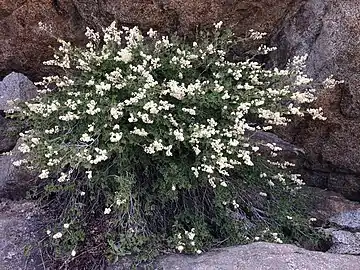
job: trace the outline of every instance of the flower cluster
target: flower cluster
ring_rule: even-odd
[[[184,230],[184,234],[183,234],[180,232],[176,234],[177,243],[176,248],[177,251],[181,253],[184,252],[186,252],[200,254],[203,252],[201,250],[197,248],[196,237],[195,228],[193,228],[189,231]]]

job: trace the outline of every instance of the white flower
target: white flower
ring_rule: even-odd
[[[128,119],[129,124],[130,123],[136,122],[139,120],[131,113],[130,112],[130,117]]]
[[[147,35],[151,38],[155,37],[157,32],[158,31],[154,31],[151,27],[147,33]]]
[[[40,179],[44,179],[48,178],[49,174],[49,172],[46,168],[45,170],[42,170],[41,174],[39,176]]]
[[[76,251],[74,250],[72,250],[71,255],[73,257],[77,256],[76,255]]]
[[[232,203],[235,209],[239,208],[240,205],[234,200],[233,199]]]
[[[88,135],[90,134],[85,133],[83,134],[82,135],[80,139],[80,141],[87,142],[91,142],[95,140],[93,139]]]
[[[31,142],[36,145],[39,143],[40,139],[38,138],[31,138]]]
[[[113,118],[116,119],[117,119],[123,115],[123,112],[118,108],[113,107],[113,108],[110,109],[110,113]]]
[[[267,197],[267,193],[261,192],[259,194],[260,196]]]
[[[294,219],[290,216],[287,216],[285,217],[289,220],[290,220]]]
[[[23,161],[24,160],[16,160],[18,161],[14,161],[12,164],[16,167],[22,166],[21,165]]]
[[[308,111],[307,112],[311,115],[313,120],[317,119],[321,120],[325,120],[328,118],[324,117],[323,113],[322,108],[316,108],[318,109],[310,108],[306,110]]]
[[[59,232],[53,235],[54,240],[55,239],[59,239],[64,235],[60,232]]]
[[[144,128],[139,129],[136,127],[134,127],[134,130],[129,132],[132,134],[134,134],[139,136],[146,137],[148,134],[149,133],[145,131]]]
[[[64,182],[67,180],[68,180],[68,174],[66,174],[62,172],[61,172],[60,176],[57,180],[59,183]]]
[[[96,108],[97,102],[93,100],[91,100],[86,106],[89,108],[86,111],[86,113],[90,115],[94,115],[100,112],[101,110],[100,108]]]
[[[50,235],[52,233],[50,232],[52,231],[48,230],[46,231],[47,235]]]
[[[94,123],[93,123],[89,125],[88,126],[88,130],[89,132],[93,132],[94,130]]]
[[[114,142],[119,142],[121,139],[123,134],[120,132],[121,133],[117,133],[111,132],[110,135],[110,141],[116,143]]]
[[[196,252],[199,256],[202,252],[201,250],[196,250]]]
[[[68,229],[70,226],[70,224],[68,223],[66,223],[62,226],[66,229]]]
[[[267,35],[267,33],[263,33],[256,31],[252,29],[250,29],[249,32],[251,33],[250,38],[254,40],[259,40],[263,38],[263,37]]]
[[[76,114],[75,114],[72,112],[68,112],[64,115],[59,116],[59,120],[66,121],[66,122],[70,121],[81,118]]]
[[[106,214],[110,214],[111,210],[111,208],[105,208],[104,212],[105,216]]]
[[[186,231],[185,233],[187,236],[189,240],[193,240],[195,236],[195,230],[193,227],[190,232],[188,232]]]
[[[184,250],[184,246],[182,245],[180,245],[176,247],[177,249],[180,253]]]
[[[275,186],[274,182],[270,180],[269,179],[268,183],[271,187]]]
[[[97,152],[97,156],[96,154],[95,159],[91,160],[91,155],[90,158],[90,163],[93,164],[97,164],[102,161],[104,161],[108,159],[107,152],[107,150],[103,150],[98,148],[93,149]]]
[[[114,58],[115,61],[121,61],[125,63],[128,63],[132,61],[133,56],[131,52],[128,48],[124,48],[117,52],[117,56],[115,57]]]
[[[227,183],[225,181],[221,181],[223,182],[220,182],[220,185],[224,187],[227,187]]]
[[[92,171],[86,171],[85,174],[86,174],[88,179],[91,179],[92,177]]]
[[[81,193],[80,191],[80,196],[84,196],[85,194],[86,193],[82,191]]]
[[[214,23],[215,30],[216,29],[220,29],[223,23],[222,21],[217,22],[219,23]]]
[[[191,115],[196,115],[196,113],[195,108],[191,109],[192,108],[182,108],[182,111],[189,113]]]
[[[174,185],[172,185],[172,191],[175,191],[176,190],[176,186]]]
[[[126,199],[120,200],[122,199],[117,199],[116,202],[117,205],[120,205],[126,203]]]
[[[176,140],[180,141],[184,141],[185,138],[184,137],[183,131],[184,130],[180,129],[181,130],[177,129],[173,131],[173,133],[175,137]]]
[[[30,152],[30,148],[27,144],[23,143],[18,147],[18,150],[22,153],[26,153]]]

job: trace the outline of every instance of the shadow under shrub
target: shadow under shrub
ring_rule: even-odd
[[[221,21],[211,30],[199,33],[194,41],[174,37],[161,36],[151,29],[144,37],[137,28],[116,28],[115,22],[99,34],[88,28],[86,34],[90,41],[85,48],[77,48],[64,41],[49,64],[61,68],[63,76],[44,77],[38,97],[21,105],[19,117],[30,125],[31,129],[21,134],[24,142],[19,148],[28,158],[17,162],[40,173],[40,201],[47,206],[52,217],[47,233],[53,257],[60,261],[69,262],[88,256],[105,256],[112,261],[127,255],[135,256],[140,260],[148,260],[161,253],[174,251],[199,254],[211,247],[251,242],[260,240],[298,243],[309,237],[317,237],[296,193],[303,183],[298,174],[290,174],[291,163],[277,158],[280,147],[251,140],[251,135],[258,131],[269,131],[274,126],[287,124],[293,116],[311,115],[315,119],[324,120],[320,109],[309,108],[308,104],[315,100],[315,92],[309,78],[303,73],[305,57],[296,57],[284,70],[266,69],[253,59],[236,62],[227,61],[227,54],[233,45],[239,42],[250,42],[261,39],[264,34],[253,31],[245,38],[236,38],[230,31],[221,29]],[[261,45],[255,52],[259,55],[263,55],[274,49]],[[259,150],[260,146],[270,149],[266,155]]]

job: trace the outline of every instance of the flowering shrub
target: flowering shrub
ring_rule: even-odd
[[[31,129],[22,134],[23,142],[19,149],[28,157],[16,162],[39,172],[41,197],[50,201],[50,209],[55,209],[53,222],[49,222],[48,236],[58,258],[66,260],[82,252],[107,254],[112,258],[128,254],[152,256],[163,250],[196,253],[215,245],[241,243],[257,240],[284,241],[299,241],[299,235],[310,233],[306,217],[297,213],[296,189],[303,184],[299,176],[287,170],[291,163],[273,159],[281,149],[276,144],[265,144],[272,154],[266,156],[259,149],[262,143],[250,139],[254,132],[271,130],[275,126],[288,124],[292,116],[310,115],[315,119],[324,119],[320,109],[311,108],[306,105],[315,100],[315,91],[311,86],[311,80],[303,72],[306,57],[297,57],[284,69],[267,69],[253,58],[242,61],[230,61],[229,50],[240,40],[229,31],[223,29],[220,21],[210,32],[202,32],[192,41],[178,37],[161,36],[151,29],[144,37],[137,27],[117,29],[114,22],[100,34],[88,28],[86,34],[89,41],[84,49],[75,47],[63,40],[53,59],[45,64],[61,67],[62,75],[45,77],[41,83],[38,97],[22,105],[20,116],[28,121]],[[264,34],[253,31],[243,41],[261,39]],[[256,54],[266,54],[274,49],[261,45]]]

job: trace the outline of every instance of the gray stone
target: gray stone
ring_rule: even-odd
[[[0,115],[0,154],[6,152],[7,152],[13,149],[16,143],[18,138],[18,134],[21,128],[14,121],[10,119],[8,119]]]
[[[31,202],[14,202],[9,201],[0,203],[0,270],[31,270],[44,269],[40,264],[37,254],[38,249],[36,245],[37,239],[36,232],[40,223],[36,216],[37,212],[35,205]]]
[[[271,143],[269,144],[274,144],[279,147],[282,148],[282,152],[283,151],[296,154],[297,155],[300,153],[304,154],[304,150],[284,140],[275,134],[270,132],[260,131],[256,131],[252,133],[249,132],[249,138],[255,142],[260,143],[266,144]]]
[[[8,103],[9,100],[21,100],[23,101],[28,100],[36,96],[37,90],[36,86],[24,75],[20,73],[12,72],[3,79],[0,83],[0,110],[4,111],[12,109],[14,108],[10,105]]]
[[[158,269],[189,270],[280,270],[360,270],[360,257],[347,255],[343,255],[310,251],[292,245],[282,244],[276,244],[259,242],[247,245],[224,248],[211,251],[199,256],[171,255],[160,259],[158,263]],[[114,269],[122,269],[120,268],[111,268]]]
[[[360,232],[360,208],[359,210],[344,212],[334,216],[329,219],[329,222],[341,229],[353,232]]]
[[[354,233],[346,231],[340,230],[335,230],[331,232],[331,233],[333,245],[332,246],[328,251],[328,252],[340,254],[359,255],[360,255],[360,237],[359,233]]]
[[[338,193],[331,191],[322,189],[315,187],[304,186],[300,191],[307,203],[308,207],[308,211],[311,216],[316,218],[317,220],[314,224],[320,227],[327,223],[330,218],[340,213],[350,211],[356,210],[360,209],[360,203],[348,200]]]
[[[32,179],[35,179],[34,175],[33,175],[22,166],[20,167],[15,167],[12,162],[22,159],[22,154],[16,149],[20,143],[19,139],[18,143],[12,151],[8,153],[0,155],[0,198],[17,199],[24,198],[28,190],[32,183]]]

